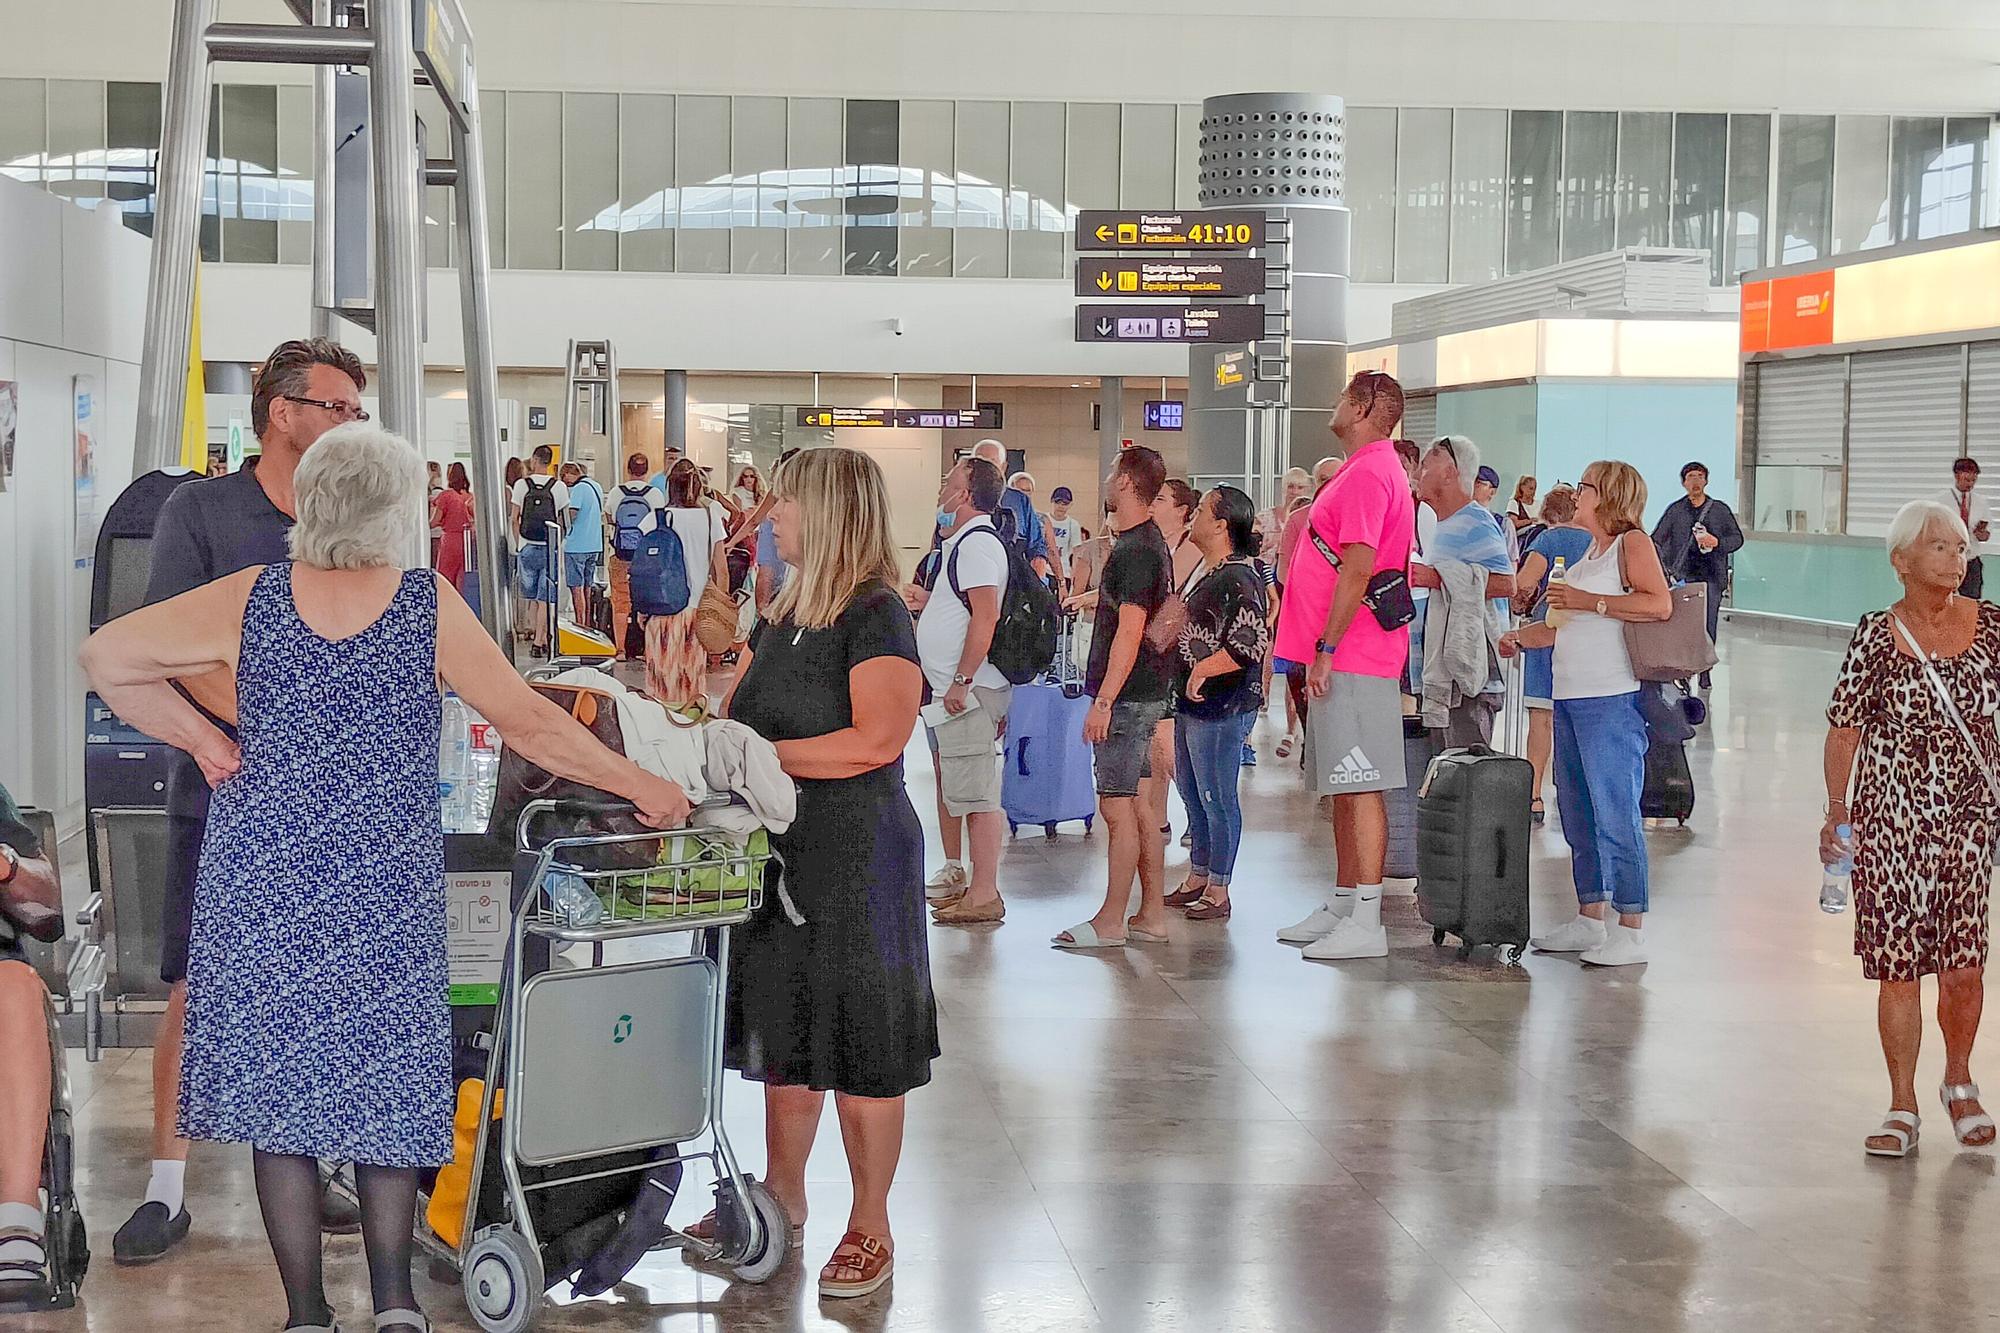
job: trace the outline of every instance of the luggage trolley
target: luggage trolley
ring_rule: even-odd
[[[704,1160],[715,1171],[716,1239],[707,1243],[668,1225],[654,1249],[686,1248],[753,1284],[773,1277],[786,1258],[787,1226],[782,1209],[761,1183],[741,1173],[721,1118],[723,1019],[729,932],[759,909],[771,851],[761,830],[746,841],[694,828],[620,835],[558,838],[535,850],[529,834],[542,816],[630,809],[544,800],[524,807],[516,847],[533,865],[517,903],[506,948],[459,1244],[454,1248],[420,1223],[417,1237],[427,1251],[457,1268],[471,1316],[487,1333],[520,1333],[533,1325],[548,1286],[530,1196],[541,1190]],[[530,936],[592,945],[593,965],[523,977],[523,946]],[[685,955],[605,965],[605,943],[688,932],[695,946]],[[487,1129],[495,1123],[504,1217],[478,1217],[489,1150]],[[579,891],[596,899],[603,915],[589,925],[574,924]]]

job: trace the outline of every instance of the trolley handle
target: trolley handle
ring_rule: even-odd
[[[629,802],[618,798],[606,796],[601,798],[582,798],[546,799],[530,802],[523,809],[517,829],[517,848],[522,851],[534,850],[529,836],[532,826],[542,816],[556,814],[590,817],[597,816],[637,816],[636,807]],[[679,829],[658,830],[647,828],[637,834],[610,835],[600,841],[630,841],[648,839],[683,831]],[[727,793],[702,802],[692,808],[690,812],[721,809],[735,803],[735,798]],[[564,839],[565,843],[600,840],[596,839]]]

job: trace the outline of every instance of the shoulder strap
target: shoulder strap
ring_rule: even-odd
[[[956,575],[957,561],[964,537],[983,531],[989,532],[1001,543],[1003,560],[1009,555],[1008,543],[995,528],[991,526],[989,517],[989,527],[985,529],[972,528],[960,535],[952,547],[945,569],[946,582],[955,596],[969,609],[969,597],[959,586]],[[1002,592],[1003,598],[1005,590],[1003,584]]]
[[[1935,666],[1900,616],[1891,611],[1889,616],[1917,659],[1942,709],[1951,720],[1978,764],[1996,803],[2000,803],[2000,780],[1978,744]]]

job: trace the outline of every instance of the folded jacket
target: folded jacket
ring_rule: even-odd
[[[551,683],[584,687],[610,696],[616,710],[627,757],[646,771],[680,785],[690,802],[698,804],[710,798],[710,786],[705,777],[706,750],[701,725],[679,721],[660,703],[632,690],[605,672],[581,666],[554,677]]]

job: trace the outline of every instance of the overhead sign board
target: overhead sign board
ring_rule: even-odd
[[[1184,413],[1184,404],[1176,400],[1149,400],[1144,403],[1144,426],[1147,431],[1179,431],[1183,429]]]
[[[427,0],[412,7],[416,59],[443,102],[462,128],[470,129],[472,109],[466,100],[466,90],[470,87],[472,57],[470,29],[457,0]]]
[[[1083,296],[1096,295],[1168,297],[1207,299],[1261,295],[1267,286],[1267,267],[1262,259],[1250,257],[1188,258],[1146,258],[1137,257],[1079,258],[1076,262],[1076,294]]]
[[[837,429],[973,429],[992,430],[1000,428],[1000,412],[994,406],[971,409],[864,409],[825,407],[799,407],[796,419],[798,426]]]
[[[1080,305],[1076,312],[1076,340],[1080,342],[1138,342],[1149,343],[1250,342],[1265,337],[1264,309],[1261,305],[1241,304],[1182,305]]]
[[[1154,250],[1246,250],[1264,245],[1266,217],[1260,210],[1192,210],[1173,212],[1151,212],[1132,210],[1082,210],[1076,218],[1074,246],[1077,251]]]

